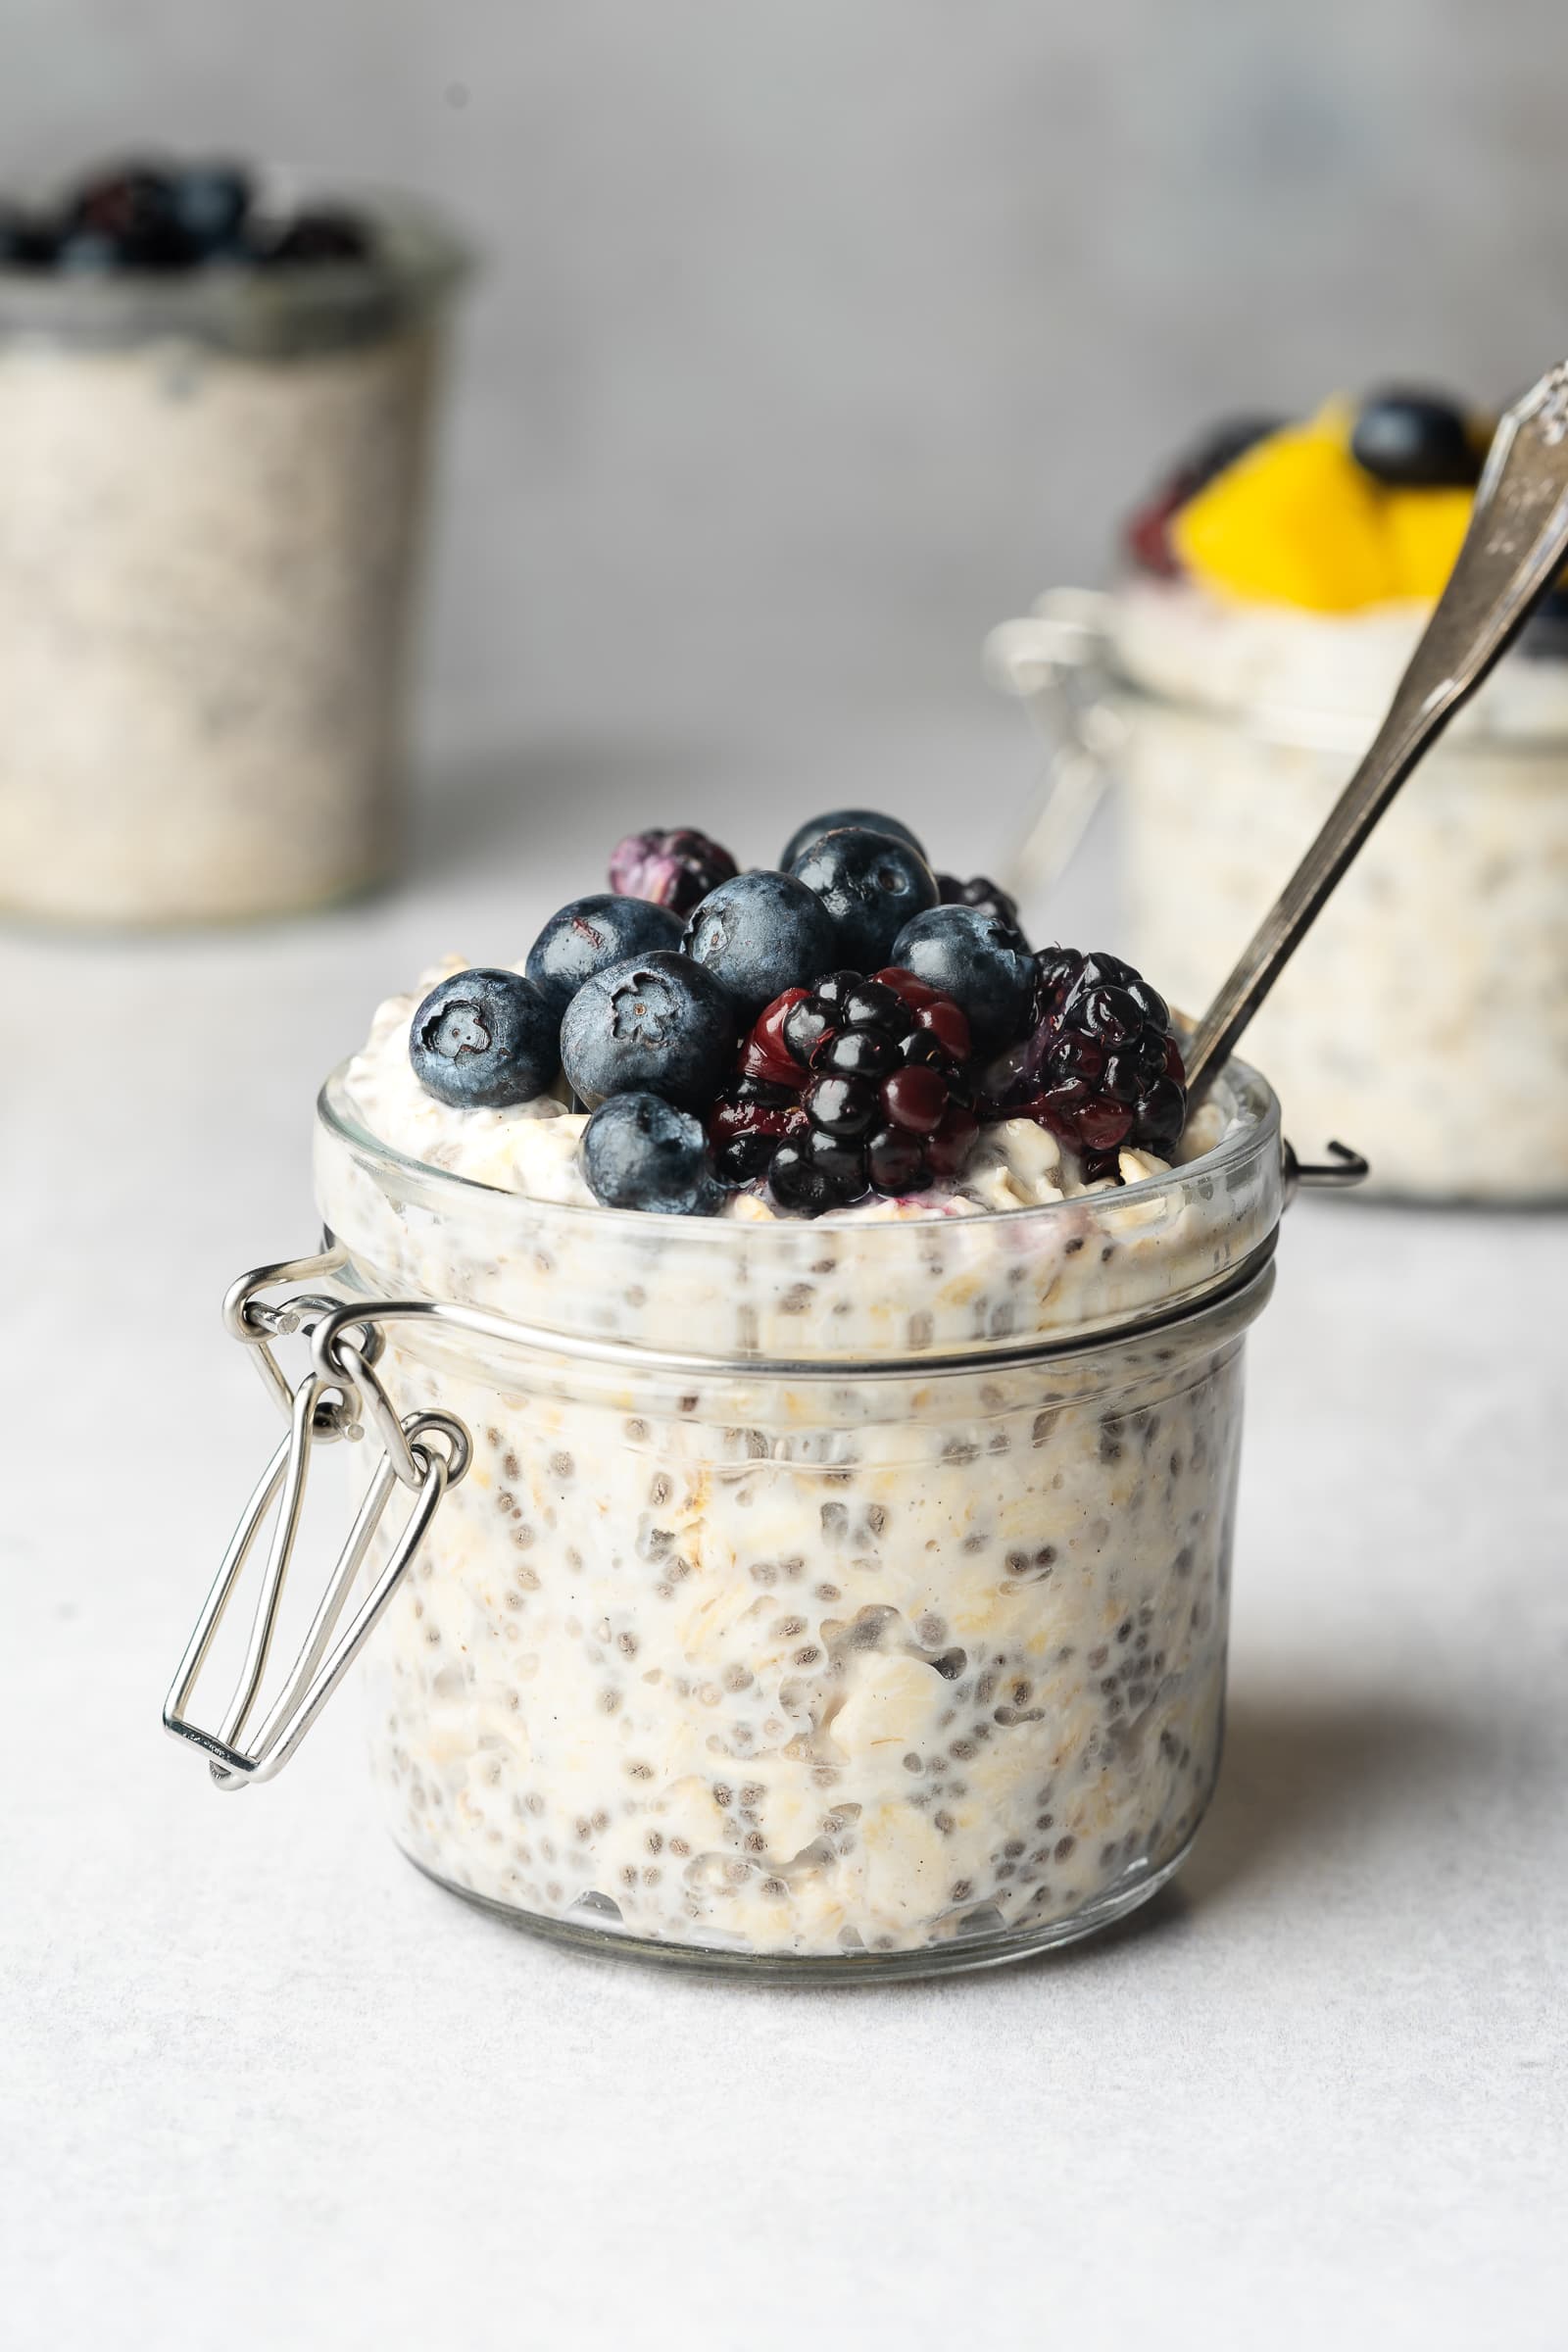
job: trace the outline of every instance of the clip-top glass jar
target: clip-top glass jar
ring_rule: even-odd
[[[1001,1962],[1090,1933],[1142,1902],[1179,1867],[1207,1806],[1219,1763],[1245,1332],[1267,1299],[1286,1175],[1273,1094],[1235,1061],[1219,1083],[1224,1140],[1168,1176],[1016,1212],[906,1220],[689,1220],[532,1201],[400,1156],[364,1130],[339,1073],[318,1104],[317,1175],[327,1251],[236,1285],[228,1310],[293,1420],[226,1560],[165,1711],[171,1729],[206,1747],[219,1785],[237,1788],[279,1768],[363,1642],[371,1765],[397,1842],[431,1877],[535,1930],[611,1949],[765,1973],[914,1974]],[[248,1737],[289,1541],[273,1543],[242,1689],[217,1734],[193,1727],[190,1690],[247,1547],[273,1495],[291,1532],[312,1439],[373,1423],[386,1445],[331,1589],[279,1701]],[[291,1394],[270,1342],[309,1323],[315,1369]],[[382,1514],[399,1477],[414,1495],[412,1529],[393,1540]],[[345,1636],[334,1624],[363,1566],[368,1591]],[[294,1276],[309,1294],[269,1307],[262,1291]]]
[[[368,259],[308,266],[211,265],[178,273],[74,273],[0,267],[0,909],[57,921],[141,925],[247,917],[314,907],[385,879],[400,852],[406,653],[445,317],[466,259],[442,226],[410,202],[355,202],[374,239]]]
[[[1408,1199],[1520,1202],[1568,1199],[1568,624],[1544,619],[1460,714],[1362,850],[1251,1028],[1249,1042],[1270,1072],[1292,1132],[1323,1136],[1347,1129],[1371,1161],[1374,1189]],[[1120,850],[1131,954],[1178,1004],[1208,1003],[1353,771],[1427,616],[1423,607],[1340,617],[1274,608],[1221,607],[1182,586],[1149,582],[1104,595],[1059,590],[994,633],[987,653],[994,677],[1026,699],[1054,750],[1049,793],[1022,859],[1021,893],[1036,911],[1047,902],[1106,782],[1121,786]]]

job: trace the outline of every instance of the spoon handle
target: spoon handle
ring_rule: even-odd
[[[1397,790],[1457,710],[1479,686],[1548,590],[1568,552],[1568,363],[1563,363],[1502,416],[1482,473],[1472,517],[1452,572],[1370,748],[1316,837],[1206,1012],[1197,1031],[1187,1072],[1190,1101],[1201,1097]]]

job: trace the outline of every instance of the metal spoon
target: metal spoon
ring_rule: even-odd
[[[1323,826],[1198,1027],[1188,1065],[1189,1100],[1200,1099],[1394,796],[1456,711],[1481,684],[1550,587],[1568,553],[1568,362],[1556,367],[1500,419],[1478,487],[1472,517],[1452,572],[1370,748]]]

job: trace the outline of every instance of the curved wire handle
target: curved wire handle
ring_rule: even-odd
[[[1471,519],[1450,578],[1393,699],[1391,708],[1354,775],[1200,1024],[1188,1065],[1189,1100],[1196,1102],[1205,1091],[1395,795],[1457,710],[1487,676],[1549,588],[1568,552],[1568,362],[1553,369],[1500,419],[1479,485]]]

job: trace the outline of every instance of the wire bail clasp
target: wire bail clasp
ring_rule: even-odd
[[[386,1341],[372,1301],[345,1323],[340,1299],[307,1292],[270,1304],[256,1294],[278,1283],[330,1275],[344,1262],[341,1251],[257,1269],[232,1286],[224,1301],[224,1325],[254,1352],[260,1375],[289,1425],[246,1504],[165,1702],[162,1721],[170,1734],[204,1750],[216,1786],[230,1790],[273,1778],[291,1757],[366,1642],[427,1532],[445,1493],[465,1476],[472,1454],[468,1432],[455,1416],[433,1410],[399,1417],[374,1368]],[[299,1532],[314,1446],[362,1437],[368,1419],[382,1442],[381,1457],[293,1666],[258,1730],[245,1741],[270,1655],[283,1590]],[[216,1732],[192,1722],[186,1712],[209,1650],[269,1513],[273,1527],[238,1684]],[[410,1515],[373,1586],[342,1635],[333,1637],[369,1546],[400,1484],[415,1496]],[[272,1340],[301,1330],[313,1335],[313,1366],[293,1389],[272,1350]]]

